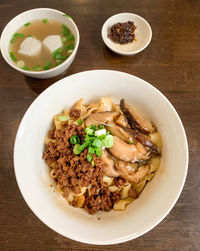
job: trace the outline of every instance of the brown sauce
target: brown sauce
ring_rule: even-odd
[[[110,32],[108,35],[108,36],[113,42],[121,44],[126,44],[131,42],[135,39],[135,35],[134,33],[137,27],[133,24],[135,23],[131,21],[127,21],[129,22],[119,23],[115,24],[111,27]]]

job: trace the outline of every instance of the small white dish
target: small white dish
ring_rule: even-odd
[[[54,77],[62,73],[70,66],[74,59],[78,49],[79,43],[80,38],[78,29],[75,23],[71,18],[64,16],[65,13],[59,11],[54,9],[46,8],[38,8],[36,9],[32,9],[22,13],[18,15],[9,22],[5,27],[1,35],[1,39],[0,44],[2,56],[3,56],[5,60],[11,67],[25,75],[35,78],[42,79]],[[9,52],[9,46],[12,35],[21,27],[26,23],[32,21],[39,19],[43,19],[44,18],[55,20],[61,23],[66,25],[72,32],[75,37],[75,47],[71,55],[61,64],[55,68],[44,71],[28,71],[21,69],[14,64],[10,57]]]
[[[145,19],[138,15],[131,13],[119,13],[107,19],[102,28],[101,35],[102,33],[102,38],[105,44],[113,51],[121,55],[125,55],[127,56],[134,55],[140,52],[146,48],[149,44],[151,40],[152,36],[152,32],[151,28],[149,24]],[[128,22],[126,21],[130,21],[134,22],[134,23],[137,28],[135,31],[135,38],[137,39],[130,43],[121,45],[112,41],[108,36],[110,29],[114,24],[119,23]]]
[[[78,73],[62,79],[48,88],[36,98],[23,117],[16,136],[14,151],[14,165],[15,173],[18,185],[25,200],[31,209],[39,219],[52,229],[64,236],[80,242],[100,245],[121,243],[138,237],[149,231],[162,221],[170,211],[175,204],[183,188],[187,173],[188,165],[188,145],[183,125],[177,113],[174,108],[164,95],[151,85],[145,81],[132,75],[122,72],[106,70],[96,70]],[[115,103],[119,103],[120,98],[125,98],[130,105],[134,105],[147,115],[156,125],[162,136],[163,143],[161,164],[153,180],[147,184],[140,197],[127,207],[126,211],[117,211],[103,212],[92,215],[87,214],[85,210],[69,206],[67,202],[56,189],[56,185],[53,182],[49,174],[49,169],[42,157],[44,149],[44,138],[51,125],[53,116],[66,108],[69,108],[77,100],[82,96],[86,104],[92,101],[96,101],[102,96],[111,97]],[[53,188],[48,186],[53,183]]]

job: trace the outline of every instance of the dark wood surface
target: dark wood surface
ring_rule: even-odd
[[[11,250],[17,251],[40,250],[44,251],[75,250],[146,250],[158,251],[162,250],[200,251],[200,159],[199,155],[200,145],[200,30],[200,1],[190,0],[142,0],[138,1],[124,0],[59,0],[55,1],[47,0],[43,1],[39,0],[30,1],[26,0],[0,0],[0,30],[1,32],[8,21],[18,14],[26,10],[39,7],[48,7],[57,9],[67,13],[72,16],[78,26],[81,37],[80,46],[74,62],[65,74],[56,78],[48,80],[38,80],[26,77],[9,67],[0,56],[0,67],[1,71],[0,78],[0,250],[4,251]],[[187,180],[180,198],[168,216],[154,229],[140,238],[122,244],[110,246],[97,246],[82,244],[63,237],[46,227],[31,211],[20,194],[15,178],[13,166],[13,145],[17,129],[24,113],[35,98],[45,89],[57,80],[74,73],[91,69],[112,69],[127,72],[137,76],[151,83],[162,92],[173,104],[180,116],[185,127],[188,139],[190,152],[190,160]],[[121,12],[130,12],[138,14],[146,18],[152,27],[153,37],[149,47],[137,56],[127,57],[116,55],[106,48],[101,39],[101,28],[105,20],[112,15]]]

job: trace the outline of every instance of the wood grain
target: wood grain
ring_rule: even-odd
[[[1,56],[0,61],[1,76],[0,87],[0,215],[0,250],[4,251],[51,250],[111,250],[116,251],[125,250],[166,251],[170,250],[193,251],[200,251],[200,135],[199,131],[200,125],[200,55],[199,51],[200,41],[200,1],[194,0],[145,0],[141,1],[119,0],[110,0],[106,1],[96,0],[61,0],[57,1],[45,0],[45,3],[39,0],[30,1],[26,0],[0,0],[0,26],[1,32],[8,21],[25,10],[40,7],[49,7],[63,11],[71,15],[77,24],[81,35],[81,41],[77,56],[68,71],[61,76],[48,80],[38,80],[26,77],[14,70],[6,64]],[[22,197],[15,180],[13,165],[13,148],[16,131],[24,113],[35,98],[45,89],[57,80],[74,73],[92,69],[112,69],[127,72],[142,78],[151,83],[157,88],[164,93],[174,106],[181,117],[188,137],[190,153],[190,161],[187,179],[182,193],[177,203],[168,216],[154,229],[140,238],[121,244],[102,247],[82,244],[63,237],[54,232],[37,219],[28,207]],[[112,15],[121,12],[131,12],[141,15],[151,24],[153,32],[152,41],[148,48],[138,55],[130,57],[125,57],[114,54],[103,44],[100,31],[105,20]]]

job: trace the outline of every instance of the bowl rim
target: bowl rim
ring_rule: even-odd
[[[151,230],[155,227],[167,216],[174,206],[179,198],[184,186],[186,179],[188,170],[189,156],[188,143],[187,138],[184,127],[180,118],[177,112],[173,106],[167,98],[155,87],[146,81],[134,75],[124,72],[112,70],[97,69],[99,70],[91,70],[79,72],[63,78],[57,81],[42,92],[31,104],[26,111],[22,118],[17,131],[15,140],[14,145],[13,157],[14,163],[14,171],[17,183],[20,191],[26,203],[31,210],[38,218],[40,220],[47,226],[51,229],[63,236],[82,243],[96,245],[110,245],[122,243],[135,239],[143,235]],[[184,177],[178,191],[176,196],[172,204],[168,207],[163,215],[156,222],[151,224],[148,228],[143,231],[129,235],[124,236],[117,239],[113,239],[110,241],[91,241],[90,239],[84,240],[86,239],[78,237],[75,235],[70,235],[66,236],[64,232],[59,230],[54,226],[52,226],[42,218],[39,214],[37,210],[33,209],[32,205],[29,204],[27,200],[23,191],[23,187],[20,184],[17,173],[16,162],[16,150],[18,142],[20,128],[23,123],[25,118],[29,112],[36,103],[38,99],[46,95],[51,89],[58,88],[63,80],[67,78],[73,78],[83,74],[87,74],[91,72],[91,73],[98,72],[102,72],[102,74],[105,72],[115,73],[126,76],[133,77],[138,80],[143,81],[154,90],[158,92],[159,96],[160,94],[164,100],[169,106],[169,107],[173,112],[175,114],[181,128],[181,132],[184,140],[184,145],[186,156],[185,166],[184,171]]]
[[[7,26],[11,23],[15,21],[15,19],[19,18],[20,16],[25,14],[42,10],[51,11],[62,15],[66,14],[63,12],[55,9],[49,8],[36,8],[32,9],[22,12],[10,20],[6,25],[3,30],[1,34],[0,41],[0,47],[1,53],[4,59],[11,67],[20,72],[24,74],[28,74],[26,73],[29,72],[33,75],[37,76],[41,75],[45,73],[51,73],[56,71],[62,67],[63,67],[63,65],[68,63],[71,58],[71,57],[75,56],[76,53],[78,49],[80,40],[80,34],[77,26],[73,19],[66,16],[68,19],[73,25],[76,31],[77,35],[77,37],[75,47],[73,51],[69,57],[62,63],[56,67],[48,70],[36,71],[27,71],[22,69],[18,67],[14,64],[8,60],[5,54],[5,49],[4,51],[2,45],[3,41],[2,37],[3,38],[6,31]]]
[[[125,55],[128,56],[136,54],[144,50],[150,43],[152,39],[152,30],[150,25],[147,21],[147,20],[142,17],[141,16],[134,13],[125,12],[123,13],[119,13],[112,16],[107,19],[104,23],[101,30],[101,35],[103,40],[107,47],[116,53],[121,55]],[[150,32],[150,35],[148,40],[146,44],[141,48],[140,49],[128,52],[124,51],[118,50],[114,48],[107,43],[107,41],[104,36],[107,31],[103,31],[106,29],[106,26],[109,22],[111,20],[115,17],[121,16],[125,16],[127,15],[131,15],[136,17],[140,19],[145,23],[148,28]]]

